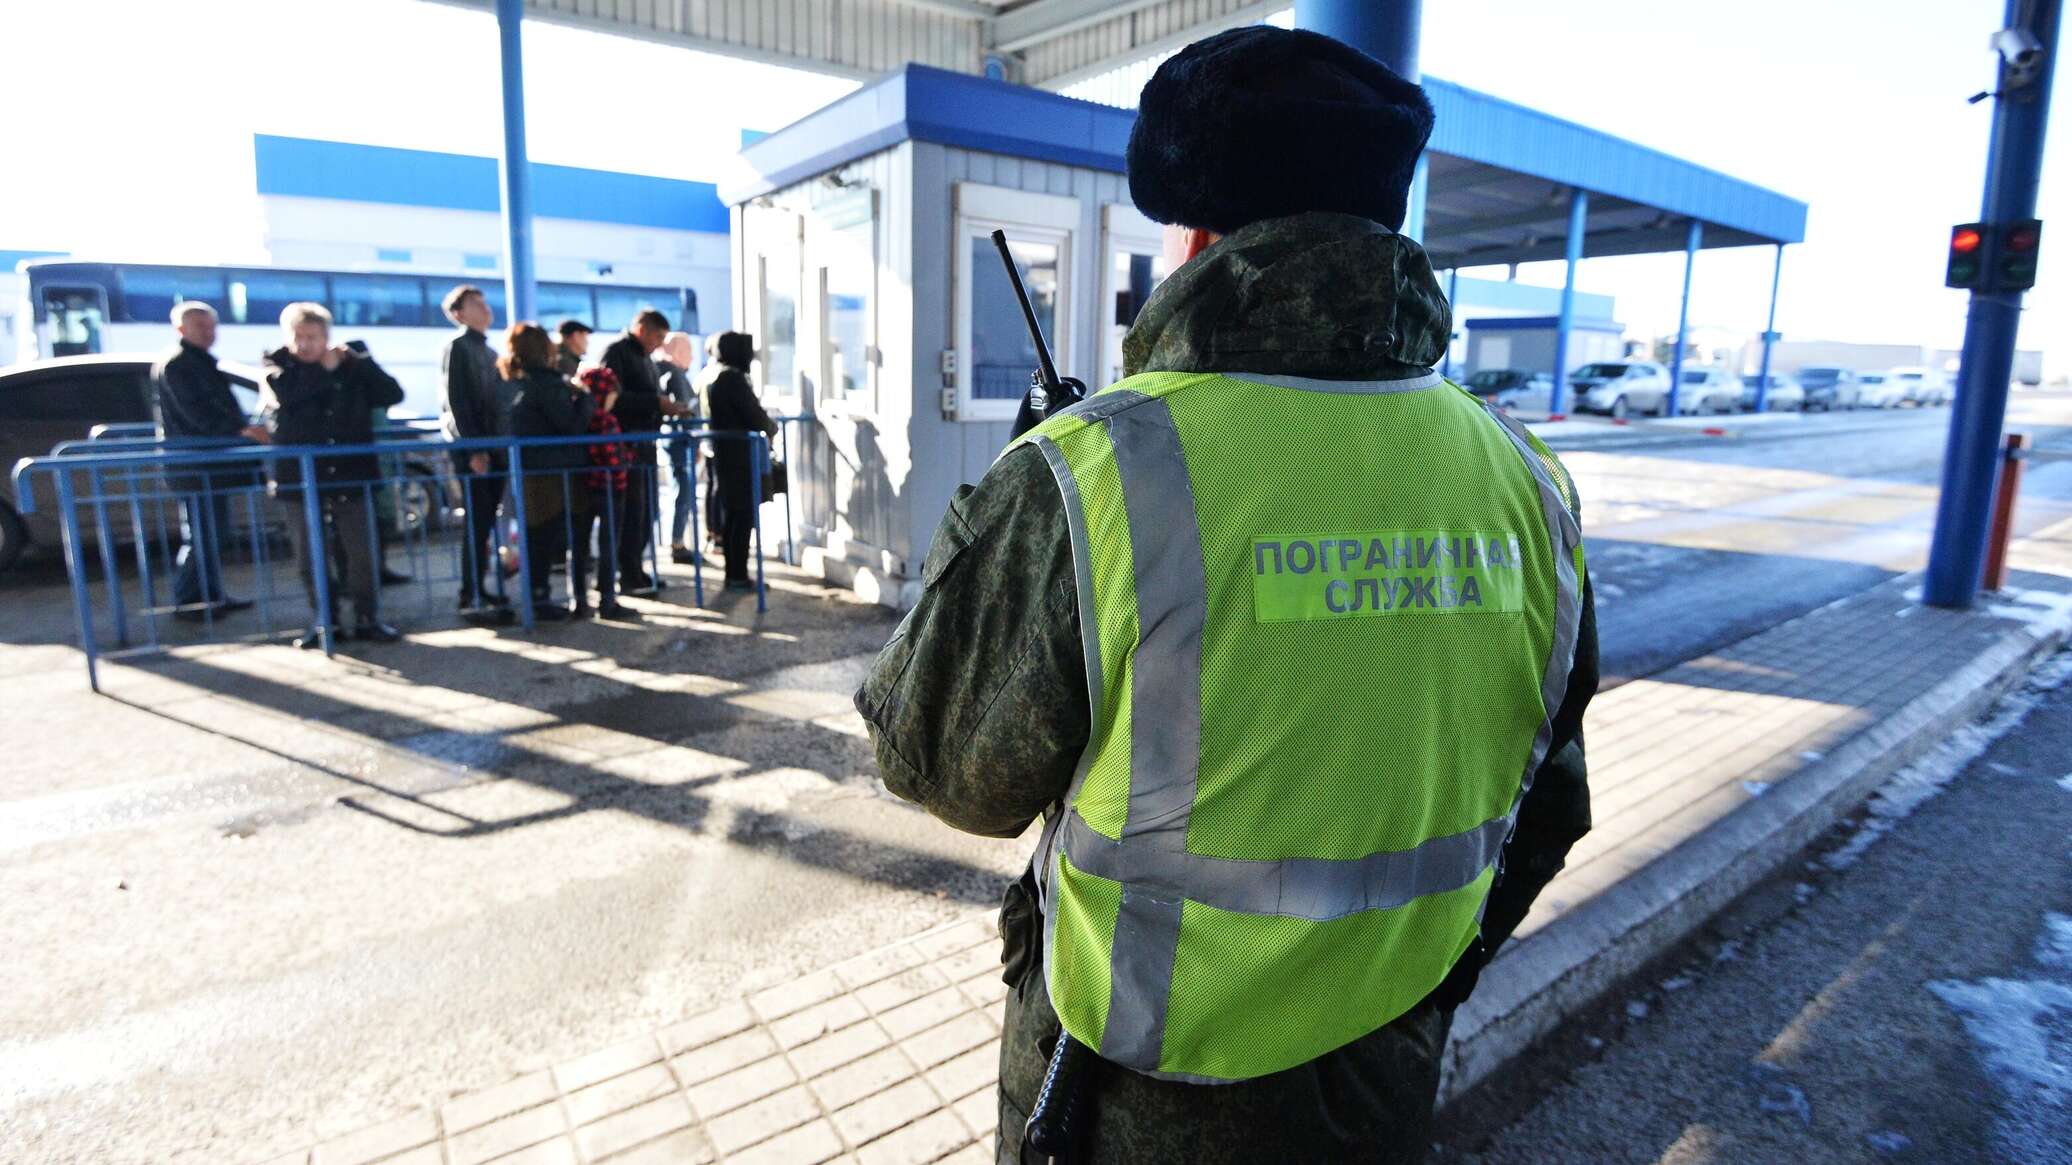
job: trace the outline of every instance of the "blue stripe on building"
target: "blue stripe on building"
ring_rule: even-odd
[[[336,199],[395,205],[492,212],[500,211],[498,164],[494,158],[260,134],[253,137],[259,194]],[[725,234],[729,228],[728,212],[710,183],[534,163],[532,167],[535,214],[540,217]]]

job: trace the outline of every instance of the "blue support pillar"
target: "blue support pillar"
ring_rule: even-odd
[[[1679,416],[1681,379],[1687,342],[1689,302],[1695,259],[1702,244],[1703,229],[1700,221],[1693,219],[1689,225],[1686,250],[1686,266],[1682,288],[1676,344],[1672,357],[1671,380],[1666,415]]]
[[[1405,78],[1413,81],[1420,80],[1419,45],[1421,22],[1421,0],[1295,0],[1293,21],[1296,28],[1319,32],[1368,53]]]
[[[500,52],[504,146],[501,159],[503,190],[503,217],[506,235],[506,275],[509,322],[535,317],[535,287],[530,172],[526,144],[521,35],[524,0],[496,0]]]
[[[1449,268],[1447,295],[1450,317],[1447,344],[1440,371],[1442,377],[1450,378],[1451,353],[1455,336],[1457,332],[1458,294],[1458,267]]]
[[[1759,413],[1766,412],[1772,352],[1778,334],[1775,327],[1778,296],[1781,283],[1781,268],[1785,245],[1781,243],[1776,246],[1772,286],[1766,328],[1762,336],[1762,352],[1759,366],[1754,411]]]
[[[1574,305],[1577,268],[1583,256],[1583,243],[1588,214],[1589,196],[1587,191],[1578,188],[1572,191],[1566,255],[1566,277],[1561,300],[1556,339],[1555,364],[1549,410],[1551,414],[1560,415],[1566,411],[1570,344],[1574,315]]]
[[[1979,590],[2000,456],[2000,445],[2023,293],[1996,289],[1997,273],[1989,268],[1986,287],[1971,294],[1925,587],[1925,601],[1931,605],[1959,609],[1971,606]],[[2041,59],[2021,74],[2003,62],[1997,87],[1981,219],[1996,229],[2034,216],[2062,11],[2062,0],[2007,0],[2005,28],[2026,30],[2041,48]]]

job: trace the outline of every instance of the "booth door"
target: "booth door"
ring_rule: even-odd
[[[1123,378],[1123,340],[1148,298],[1169,273],[1163,247],[1162,228],[1127,204],[1110,204],[1103,208],[1103,250],[1100,320],[1101,355],[1100,382],[1089,387],[1098,390]]]

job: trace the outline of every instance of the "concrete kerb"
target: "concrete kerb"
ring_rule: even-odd
[[[2014,628],[1973,662],[1831,753],[1566,915],[1553,920],[1494,959],[1457,1017],[1445,1059],[1440,1104],[1460,1097],[1627,976],[1696,931],[1732,901],[1833,826],[1889,777],[1986,710],[2067,639],[2063,628]]]

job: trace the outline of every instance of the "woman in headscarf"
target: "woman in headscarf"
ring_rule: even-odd
[[[747,374],[755,352],[751,335],[729,331],[720,335],[715,344],[716,360],[704,382],[705,410],[714,434],[736,434],[715,439],[713,458],[723,515],[722,540],[727,590],[754,589],[748,573],[750,539],[755,523],[756,469],[749,442],[737,436],[755,429],[774,438],[779,428],[765,411]]]
[[[682,332],[669,332],[654,359],[661,376],[663,394],[690,410],[675,421],[679,431],[666,442],[673,482],[672,561],[679,564],[690,563],[694,552],[685,542],[691,508],[695,501],[690,464],[691,439],[680,427],[700,416],[698,396],[691,379],[695,358],[692,337]]]

